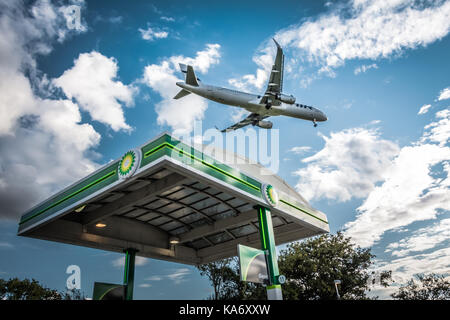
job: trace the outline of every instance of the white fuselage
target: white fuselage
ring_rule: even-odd
[[[187,84],[184,82],[176,82],[177,86],[205,98],[219,103],[243,108],[251,112],[266,116],[277,116],[282,115],[306,120],[317,121],[326,121],[327,118],[323,112],[316,108],[304,105],[298,103],[290,104],[280,102],[272,105],[268,109],[265,104],[260,104],[262,95],[251,94],[234,90],[199,83],[199,86],[194,86]]]

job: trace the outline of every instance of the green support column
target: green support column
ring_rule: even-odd
[[[129,248],[125,250],[126,257],[125,255],[124,279],[125,291],[125,300],[133,300],[134,279],[135,263],[135,258],[137,250],[132,248]]]
[[[271,213],[269,209],[261,206],[257,206],[259,223],[260,227],[259,229],[262,249],[266,251],[269,279],[269,283],[267,287],[267,294],[269,300],[282,300],[282,295],[281,286],[278,280],[279,272],[276,253],[274,236]]]

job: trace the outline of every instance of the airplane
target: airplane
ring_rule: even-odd
[[[312,121],[315,128],[318,122],[326,121],[327,117],[323,112],[316,108],[302,104],[296,103],[296,98],[292,95],[287,95],[282,92],[283,83],[284,61],[284,56],[282,48],[274,38],[273,40],[277,47],[277,52],[274,64],[273,64],[267,88],[263,95],[252,94],[220,87],[204,84],[196,76],[192,66],[179,63],[181,72],[186,73],[185,82],[178,82],[175,84],[183,89],[173,99],[179,99],[192,93],[213,101],[223,104],[243,108],[250,112],[248,116],[239,122],[225,129],[220,132],[227,132],[251,125],[266,129],[271,129],[273,125],[272,121],[264,120],[271,116],[277,116],[282,115]]]

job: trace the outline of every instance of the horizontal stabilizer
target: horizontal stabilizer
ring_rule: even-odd
[[[172,99],[179,99],[184,97],[185,96],[190,94],[190,92],[184,89],[183,89]]]
[[[181,72],[186,73],[187,73],[187,65],[180,63],[179,64],[179,65]]]

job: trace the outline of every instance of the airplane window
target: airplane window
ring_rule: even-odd
[[[256,96],[258,97],[258,99],[262,97],[260,95]]]
[[[297,104],[295,105],[298,107],[301,105]]]

